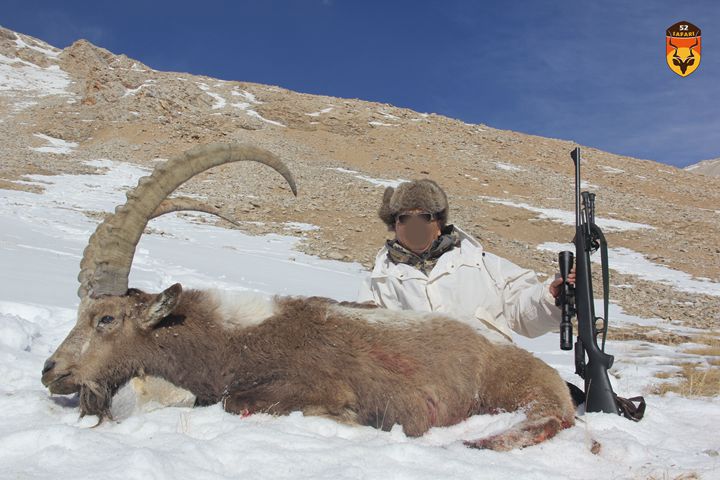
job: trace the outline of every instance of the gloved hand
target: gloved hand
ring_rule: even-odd
[[[549,290],[552,296],[557,299],[561,292],[561,287],[563,283],[562,278],[558,272],[554,281],[549,285]],[[576,277],[575,272],[575,268],[573,267],[568,276],[567,280],[570,285],[574,286]]]

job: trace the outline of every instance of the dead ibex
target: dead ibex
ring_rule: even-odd
[[[127,195],[128,201],[102,222],[91,237],[80,266],[81,299],[76,326],[44,366],[42,380],[52,393],[66,394],[80,391],[80,413],[108,417],[113,394],[132,377],[148,375],[162,378],[195,394],[199,405],[221,402],[227,412],[286,414],[294,410],[388,430],[397,422],[408,436],[421,435],[431,427],[453,425],[474,414],[524,409],[527,419],[505,432],[465,443],[473,447],[503,450],[531,445],[543,441],[574,422],[574,410],[566,385],[554,370],[519,347],[491,343],[465,324],[436,314],[388,310],[318,298],[240,296],[214,290],[183,290],[179,283],[156,295],[128,288],[128,276],[136,245],[148,221],[164,198],[193,175],[213,166],[242,159],[263,162],[281,173],[295,192],[295,183],[287,167],[269,152],[247,146],[212,145],[196,148],[160,166]]]

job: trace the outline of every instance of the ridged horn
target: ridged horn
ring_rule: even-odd
[[[194,211],[206,213],[219,217],[237,226],[240,226],[237,220],[222,210],[199,200],[187,197],[176,197],[163,200],[151,215],[150,220],[169,213],[181,211]]]
[[[85,248],[80,266],[78,295],[82,298],[89,294],[94,296],[105,295],[124,295],[127,291],[130,270],[137,244],[147,223],[162,201],[182,184],[194,176],[210,168],[228,163],[240,161],[255,161],[269,166],[282,175],[288,183],[294,195],[298,194],[293,176],[285,164],[269,151],[248,145],[236,144],[210,144],[193,148],[156,167],[151,175],[140,178],[137,186],[126,194],[127,199],[126,204],[116,207],[114,214],[109,215],[96,229]]]

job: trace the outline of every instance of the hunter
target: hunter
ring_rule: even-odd
[[[520,267],[507,260],[486,251],[476,239],[456,226],[447,223],[449,208],[446,193],[433,180],[424,179],[401,183],[397,188],[386,187],[379,212],[380,218],[395,235],[377,254],[373,270],[360,287],[358,302],[372,302],[387,309],[441,312],[454,317],[469,324],[492,340],[498,342],[511,342],[512,331],[527,337],[535,337],[559,328],[561,312],[554,302],[560,292],[562,280],[556,276],[540,283],[535,272]],[[567,280],[573,284],[575,276],[573,271]]]

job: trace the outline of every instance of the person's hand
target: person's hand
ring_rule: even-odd
[[[563,278],[558,274],[555,280],[550,284],[549,289],[550,293],[554,298],[558,298],[562,290]],[[575,268],[573,267],[568,276],[567,281],[570,285],[575,286],[575,280],[576,276],[575,272]]]

